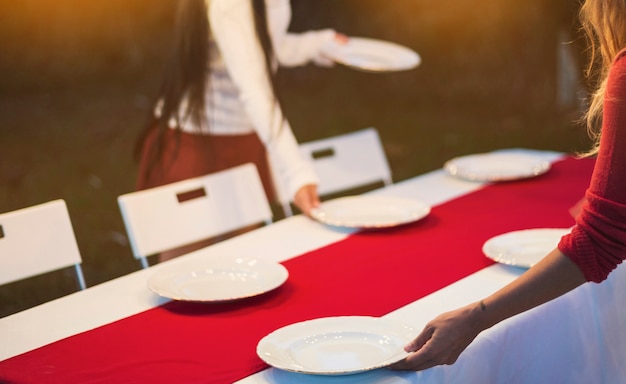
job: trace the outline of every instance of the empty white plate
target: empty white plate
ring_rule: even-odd
[[[391,227],[416,221],[430,214],[431,207],[418,200],[389,196],[361,195],[344,197],[323,202],[316,208],[311,211],[311,215],[315,220],[328,225],[353,228],[380,228]]]
[[[257,355],[268,364],[277,368],[294,372],[323,375],[341,375],[352,374],[387,366],[400,360],[408,354],[402,348],[417,335],[416,330],[400,322],[384,318],[361,316],[339,316],[314,319],[285,326],[265,336],[257,345]]]
[[[534,177],[545,173],[551,168],[551,164],[542,156],[522,153],[491,152],[457,157],[446,162],[443,167],[446,172],[453,176],[472,181],[477,181],[492,182],[513,180]]]
[[[346,44],[341,44],[337,43],[329,44],[322,50],[325,55],[338,63],[357,69],[374,72],[380,72],[399,71],[411,69],[416,67],[420,64],[421,60],[420,56],[414,51],[407,47],[391,42],[376,39],[357,37],[350,37]]]
[[[158,270],[148,281],[149,288],[158,295],[175,300],[203,302],[222,302],[246,298],[262,294],[278,287],[288,279],[288,272],[282,264],[265,262],[256,259],[230,258],[224,259],[171,265]]]
[[[497,262],[520,267],[529,268],[533,266],[557,246],[562,236],[567,234],[572,230],[569,228],[539,228],[537,229],[532,229],[513,231],[496,236],[486,241],[483,246],[483,253],[489,258]]]

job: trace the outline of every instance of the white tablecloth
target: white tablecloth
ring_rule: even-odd
[[[421,372],[397,372],[381,369],[357,375],[337,376],[318,376],[297,374],[270,368],[239,381],[240,384],[285,383],[512,383],[626,383],[626,272],[626,268],[620,267],[603,284],[587,284],[551,302],[504,322],[481,334],[454,365],[437,367]],[[279,262],[343,239],[352,232],[328,228],[302,216],[295,216],[146,270],[142,270],[10,316],[0,319],[0,361],[72,335],[98,327],[157,306],[165,302],[147,289],[147,279],[157,269],[196,258],[217,257],[235,254],[244,257],[264,258]],[[428,321],[442,312],[481,299],[519,276],[524,270],[500,265],[493,265],[387,315],[420,328]],[[482,187],[479,183],[461,181],[447,176],[439,170],[373,192],[389,195],[417,198],[431,205],[439,204]],[[547,159],[556,159],[560,154],[545,152]]]

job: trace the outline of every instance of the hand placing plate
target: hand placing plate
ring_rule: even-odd
[[[311,215],[315,220],[328,225],[353,228],[383,228],[396,226],[416,221],[430,214],[431,207],[417,200],[388,196],[366,195],[348,196],[322,202],[319,207],[312,210]]]
[[[475,181],[491,182],[506,181],[534,177],[545,173],[551,168],[551,164],[544,157],[536,155],[523,153],[491,152],[458,157],[451,159],[444,164],[444,170],[449,174],[466,180]]]
[[[259,295],[272,290],[283,284],[288,279],[288,272],[282,264],[265,262],[255,259],[229,258],[210,261],[176,264],[159,269],[148,281],[149,288],[158,295],[175,300],[201,302],[223,302],[241,299]]]
[[[568,234],[572,228],[539,228],[537,229],[531,229],[514,231],[499,235],[492,238],[485,242],[482,249],[484,254],[489,258],[497,262],[510,265],[527,268],[531,267],[539,261],[557,246],[562,236]]]
[[[257,345],[257,355],[268,364],[277,368],[293,372],[323,375],[342,375],[351,374],[388,366],[407,356],[402,347],[417,335],[416,330],[400,322],[384,318],[361,316],[341,316],[314,319],[285,326],[265,336]]]
[[[372,72],[381,72],[400,71],[412,69],[416,67],[420,64],[421,60],[420,56],[411,49],[401,45],[386,41],[368,38],[354,37],[350,37],[346,44],[333,43],[328,45],[323,49],[323,54],[338,63],[360,70]]]

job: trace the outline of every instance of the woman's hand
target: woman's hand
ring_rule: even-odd
[[[313,60],[317,65],[325,67],[332,67],[336,64],[334,59],[326,55],[322,50],[317,57],[316,56]],[[334,38],[326,43],[329,44],[333,47],[338,46],[342,46],[348,43],[349,37],[342,33],[335,32]]]
[[[310,217],[310,213],[311,209],[318,207],[320,203],[319,197],[317,191],[317,185],[311,184],[301,187],[296,193],[294,199],[294,204],[306,215]]]
[[[338,33],[338,31],[335,35],[334,40],[337,44],[344,45],[348,43],[349,39],[350,38],[346,35],[342,33]]]
[[[467,347],[483,329],[479,325],[481,305],[476,303],[471,305],[449,312],[440,315],[428,323],[419,335],[405,347],[405,351],[410,353],[406,358],[388,367],[395,370],[411,370],[418,371],[444,364],[446,365],[453,364]]]
[[[577,265],[557,248],[550,253],[522,275],[493,294],[481,301],[441,315],[429,322],[421,333],[404,348],[410,354],[404,359],[389,367],[393,369],[420,370],[443,364],[452,364],[480,332],[506,319],[554,299],[585,283],[586,279]]]

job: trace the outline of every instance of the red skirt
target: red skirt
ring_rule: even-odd
[[[270,202],[275,202],[275,194],[268,160],[265,148],[256,133],[241,135],[201,135],[166,129],[163,140],[164,144],[162,153],[157,159],[151,160],[150,149],[156,145],[157,135],[157,130],[153,129],[146,138],[142,150],[136,189],[141,190],[179,181],[212,173],[250,162],[256,165],[267,196]]]

